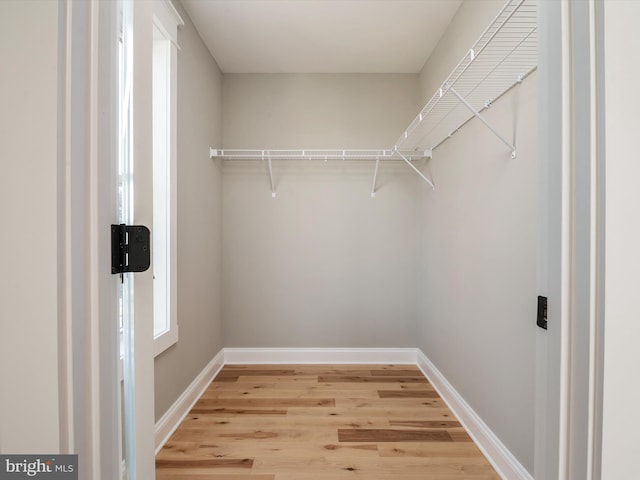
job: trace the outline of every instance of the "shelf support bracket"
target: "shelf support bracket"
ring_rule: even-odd
[[[271,194],[272,198],[276,198],[276,193],[273,178],[272,166],[270,152],[267,152],[267,156],[268,168],[271,191]],[[262,154],[264,160],[264,155],[265,153],[263,150]]]
[[[376,196],[376,188],[375,190],[378,171],[379,163],[379,157],[376,157],[376,161],[374,175],[372,184],[371,195],[372,198]]]
[[[516,149],[514,145],[510,142],[489,123],[477,110],[473,108],[469,102],[460,95],[453,87],[449,86],[447,90],[454,94],[463,105],[473,113],[475,117],[476,117],[508,147],[510,148],[511,152],[511,158],[516,159]]]
[[[412,162],[405,157],[401,152],[396,149],[395,152],[396,153],[419,175],[422,179],[430,185],[433,190],[435,189],[433,182],[424,175],[416,166],[412,164]]]

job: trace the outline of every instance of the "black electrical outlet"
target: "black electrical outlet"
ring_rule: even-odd
[[[542,296],[538,296],[537,313],[537,326],[543,329],[547,330],[547,297]]]

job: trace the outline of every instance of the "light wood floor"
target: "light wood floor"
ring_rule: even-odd
[[[332,480],[336,479],[399,480],[500,479],[496,473],[417,367],[402,365],[331,366],[321,365],[245,366],[225,366],[184,421],[156,457],[157,480]]]

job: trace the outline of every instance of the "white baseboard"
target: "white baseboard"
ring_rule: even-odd
[[[155,454],[157,454],[182,422],[189,412],[212,381],[217,375],[224,365],[224,350],[221,350],[201,372],[162,417],[158,421],[155,426]]]
[[[224,348],[224,364],[385,364],[389,363],[400,364],[416,364],[416,348]]]
[[[417,365],[455,415],[501,477],[506,480],[533,480],[533,478],[500,440],[482,420],[479,416],[446,379],[443,375],[419,349],[417,355]]]

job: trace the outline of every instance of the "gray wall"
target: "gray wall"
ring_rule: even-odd
[[[9,19],[0,34],[0,64],[4,73],[0,78],[0,130],[2,134],[2,174],[0,178],[0,203],[3,207],[2,219],[8,227],[1,243],[5,250],[1,256],[6,274],[0,276],[0,416],[0,453],[29,453],[56,452],[60,450],[58,346],[58,256],[62,248],[58,242],[59,211],[58,202],[61,189],[58,174],[58,76],[59,2],[39,1],[1,1],[0,18]]]
[[[223,273],[224,285],[224,346],[229,347],[387,347],[415,345],[420,265],[415,261],[419,253],[416,190],[422,187],[405,165],[385,166],[380,175],[380,186],[376,199],[369,196],[373,174],[373,163],[322,162],[304,165],[279,162],[274,165],[278,196],[273,200],[264,164],[226,164],[224,175]],[[225,147],[284,148],[357,148],[390,147],[415,113],[417,97],[417,75],[227,75],[224,83]]]
[[[436,184],[435,192],[423,191],[421,200],[422,242],[421,319],[419,323],[419,347],[518,459],[529,472],[533,470],[534,445],[535,325],[537,285],[538,202],[537,169],[537,81],[535,74],[497,101],[485,114],[498,129],[516,142],[519,158],[512,160],[508,149],[479,121],[473,120],[435,151],[428,168]],[[421,76],[421,83],[436,89],[498,11],[503,2],[480,2],[467,1],[463,5],[426,65]],[[461,42],[460,37],[468,38],[468,42]]]
[[[353,148],[390,148],[417,111],[418,91],[418,76],[410,74],[224,74],[224,148]]]
[[[640,12],[640,3],[633,1],[604,2],[604,74],[606,105],[604,114],[606,142],[606,213],[605,279],[604,368],[602,427],[602,479],[634,478],[637,474],[638,433],[640,422],[638,407],[640,400],[640,387],[633,372],[640,363],[640,350],[637,345],[640,334],[640,303],[638,299],[638,280],[640,273],[640,221],[638,214],[640,195],[637,184],[640,167],[637,161],[637,119],[640,97],[637,86],[640,81],[640,57],[627,54],[640,48],[640,37],[635,33]]]
[[[222,319],[221,277],[222,261],[222,175],[219,164],[208,159],[208,146],[219,144],[222,138],[222,74],[198,35],[189,17],[178,2],[174,2],[186,24],[179,29],[178,41],[181,48],[178,54],[178,186],[178,314],[179,342],[155,358],[155,412],[157,421],[223,346],[221,329]]]

